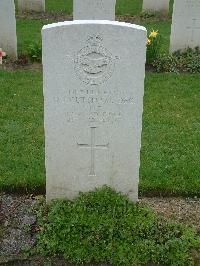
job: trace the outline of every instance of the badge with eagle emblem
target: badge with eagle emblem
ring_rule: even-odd
[[[98,85],[103,83],[109,79],[112,75],[114,70],[115,63],[115,59],[112,55],[107,49],[103,47],[102,43],[103,39],[99,36],[93,36],[89,38],[87,42],[87,46],[81,49],[77,54],[75,58],[75,71],[77,74],[80,80],[89,85]]]

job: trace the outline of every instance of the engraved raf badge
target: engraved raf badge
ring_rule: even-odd
[[[87,45],[78,52],[75,57],[75,71],[78,76],[80,80],[89,85],[98,85],[103,83],[109,79],[112,75],[114,70],[115,64],[115,60],[116,58],[112,56],[112,55],[102,44],[103,39],[99,36],[91,36],[87,41]]]

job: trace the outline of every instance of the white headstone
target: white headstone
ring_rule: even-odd
[[[18,0],[18,10],[22,12],[27,11],[44,12],[45,10],[45,0]]]
[[[17,43],[16,28],[15,9],[14,0],[0,0],[0,48],[1,48],[5,51],[8,56],[15,58],[17,57]]]
[[[138,189],[142,122],[146,45],[146,29],[140,26],[117,22],[105,21],[74,21],[53,24],[44,26],[42,33],[43,37],[43,56],[45,115],[46,168],[46,179],[47,201],[56,198],[66,197],[72,199],[78,195],[79,191],[85,192],[104,185],[109,186],[128,195],[133,201],[138,199]]]
[[[170,51],[173,52],[179,50],[184,50],[188,48],[188,47],[193,49],[194,48],[198,46],[200,47],[200,0],[175,0],[174,5],[172,23],[171,32]]]
[[[114,21],[115,19],[115,10],[116,0],[74,0],[73,3],[73,19],[76,20],[110,20]]]
[[[169,7],[169,0],[143,0],[143,11],[160,12],[168,13]]]

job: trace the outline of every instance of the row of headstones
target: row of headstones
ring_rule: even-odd
[[[184,49],[188,47],[193,48],[200,46],[200,0],[175,0],[173,14],[170,47],[170,51],[173,52],[180,49]],[[10,57],[17,57],[17,43],[16,28],[15,11],[14,0],[0,0],[0,47],[4,49]],[[83,19],[96,19],[115,20],[115,6],[116,0],[74,0],[74,13],[73,11],[74,20]],[[169,5],[169,0],[144,0],[145,9],[152,10],[167,10]],[[45,0],[18,0],[18,4],[22,6],[26,9],[32,3],[32,7],[39,8],[44,8]]]
[[[45,0],[18,0],[18,10],[22,12],[27,11],[45,12]],[[152,11],[161,11],[168,12],[169,4],[169,0],[143,0],[143,10]],[[85,4],[82,0],[75,0],[75,5],[82,5],[80,4],[84,3],[84,5],[89,6],[93,5],[95,1],[91,0],[85,0]],[[98,2],[98,5],[104,5],[106,8],[106,5],[107,3],[112,5],[112,2],[115,2],[115,0],[102,0],[98,1],[95,2]]]
[[[45,0],[18,0],[18,10],[23,12],[24,11],[29,11],[44,12],[45,10]],[[143,10],[146,11],[151,11],[168,12],[169,6],[169,0],[143,0]],[[104,6],[105,9],[108,3],[109,7],[110,5],[114,5],[112,4],[117,0],[102,0],[98,1],[88,0],[82,1],[84,0],[75,0],[75,5],[90,6],[90,7],[93,5],[100,5]]]
[[[21,11],[31,11],[44,12],[45,10],[45,0],[18,0],[18,10]],[[164,12],[168,12],[169,6],[169,0],[143,0],[143,10],[146,11],[153,11]],[[80,0],[75,0],[75,5],[79,5],[90,6],[95,4],[96,6],[95,1],[92,0],[84,0],[86,1]],[[112,4],[111,5],[116,1],[110,0],[101,0],[96,2],[98,2],[97,5],[103,5],[105,8],[108,3],[108,5]]]
[[[18,0],[18,10],[22,12],[25,11],[29,11],[44,12],[45,10],[45,0]],[[150,11],[157,12],[155,11],[167,13],[169,9],[169,0],[143,0],[143,11]],[[95,4],[97,8],[100,5],[104,7],[104,10],[108,5],[111,6],[117,1],[115,0],[97,0],[99,1],[88,0],[82,1],[84,0],[75,0],[75,5],[81,6],[79,5],[90,7],[96,8],[94,6]]]

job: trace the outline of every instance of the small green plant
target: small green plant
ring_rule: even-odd
[[[154,68],[155,67],[157,72],[171,72],[178,73],[183,72],[196,73],[200,73],[200,51],[198,47],[195,50],[189,49],[183,52],[178,51],[172,54],[168,54],[168,55],[165,54],[156,59],[153,63]]]
[[[31,232],[31,225],[30,224],[26,224],[26,226],[25,224],[23,228],[25,232],[26,234],[27,232],[27,234]]]
[[[143,204],[134,204],[125,196],[118,193],[107,187],[104,187],[93,192],[83,193],[74,202],[62,200],[55,201],[49,206],[44,205],[44,209],[38,214],[38,218],[40,229],[38,236],[38,241],[37,252],[47,256],[53,256],[63,254],[67,261],[77,263],[102,262],[110,263],[113,265],[146,265],[150,263],[162,265],[192,265],[193,261],[190,253],[191,249],[197,250],[200,246],[200,238],[194,230],[185,226],[168,222],[162,218],[157,216],[153,211]]]
[[[3,237],[5,233],[5,226],[0,224],[0,239],[3,239]]]
[[[32,63],[33,62],[41,62],[42,60],[42,48],[40,44],[39,43],[35,43],[30,45],[29,46],[27,52],[28,55]]]
[[[156,12],[147,11],[143,11],[140,13],[140,17],[143,19],[146,19],[153,18],[157,17],[158,14],[154,13]]]
[[[52,266],[52,263],[50,259],[48,257],[45,262],[44,260],[44,266]]]
[[[147,43],[147,64],[151,64],[152,62],[158,58],[160,52],[161,46],[161,35],[156,31],[152,30],[148,36]]]

